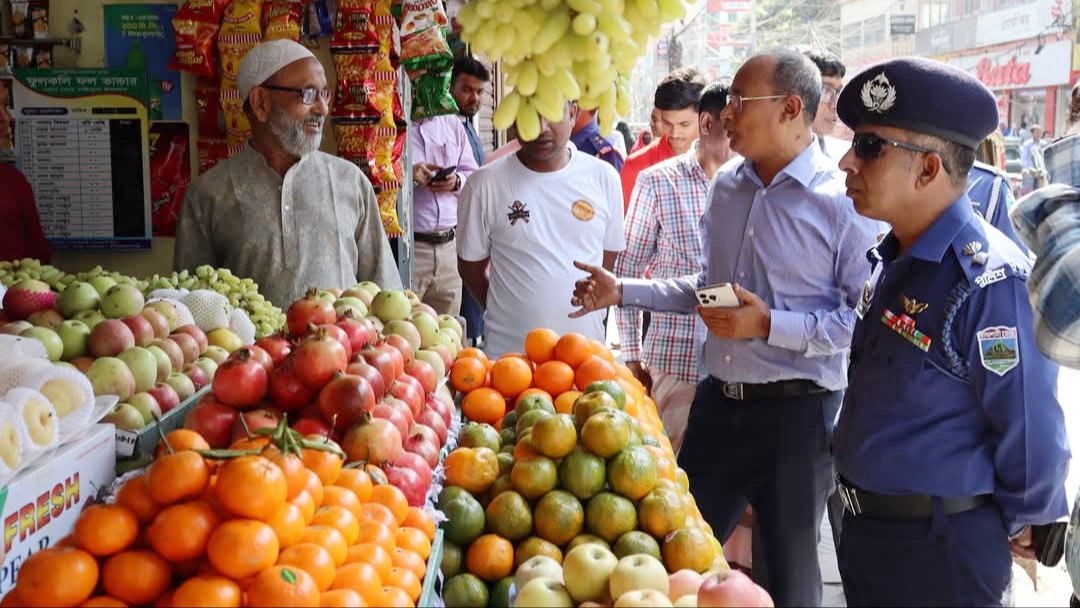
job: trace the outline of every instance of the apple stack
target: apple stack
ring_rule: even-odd
[[[210,390],[185,417],[185,428],[199,432],[215,448],[225,447],[265,427],[275,427],[283,417],[303,436],[334,441],[351,461],[382,468],[390,483],[404,491],[411,506],[424,506],[453,423],[454,401],[442,380],[461,343],[461,327],[455,318],[438,315],[409,291],[385,290],[367,281],[346,290],[313,290],[289,306],[286,315],[288,333],[265,337],[232,353],[218,369]]]

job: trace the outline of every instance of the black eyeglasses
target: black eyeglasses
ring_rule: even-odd
[[[856,157],[866,160],[876,159],[881,156],[883,147],[887,145],[923,154],[937,154],[940,158],[943,154],[939,151],[904,142],[890,140],[871,133],[855,133],[852,144]],[[942,157],[942,163],[946,172],[951,174],[951,169]]]
[[[330,89],[318,89],[314,87],[297,88],[268,85],[264,84],[259,86],[266,89],[286,92],[290,92],[298,94],[303,104],[308,105],[314,104],[317,96],[325,102],[328,102],[332,93]]]

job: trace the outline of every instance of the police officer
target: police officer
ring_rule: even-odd
[[[612,140],[601,135],[596,117],[596,111],[581,109],[571,135],[571,140],[578,150],[601,159],[612,165],[617,171],[621,171],[625,160],[622,154],[615,148]]]
[[[1036,349],[1025,280],[1030,268],[1028,258],[1016,245],[976,214],[965,191],[977,144],[998,126],[995,96],[970,75],[944,64],[921,58],[899,58],[872,66],[852,79],[837,104],[840,118],[856,132],[852,148],[839,163],[847,175],[847,191],[859,214],[890,223],[893,229],[867,254],[873,272],[857,310],[848,387],[835,436],[834,451],[845,515],[838,559],[848,605],[1001,605],[1011,574],[1010,551],[1031,556],[1031,526],[1052,522],[1067,512],[1063,485],[1069,456],[1062,412],[1056,398],[1057,368]]]
[[[1026,252],[1026,247],[1016,233],[1009,218],[1009,212],[1015,201],[1007,176],[999,167],[976,161],[969,173],[967,194],[975,210],[986,220]]]

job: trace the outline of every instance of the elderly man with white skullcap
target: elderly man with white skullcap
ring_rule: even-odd
[[[178,269],[190,269],[203,264],[230,268],[236,275],[252,277],[268,299],[282,308],[303,295],[309,287],[344,288],[368,279],[386,288],[401,288],[401,282],[381,219],[373,187],[359,168],[350,162],[318,151],[331,96],[323,66],[308,49],[288,39],[260,43],[245,56],[238,70],[237,83],[253,133],[243,152],[221,163],[199,178],[187,192],[177,229],[174,266]]]

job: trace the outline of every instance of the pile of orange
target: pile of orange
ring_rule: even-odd
[[[0,606],[109,606],[142,605],[187,607],[206,606],[414,606],[418,599],[437,525],[427,512],[409,505],[401,489],[377,482],[364,468],[343,468],[344,461],[336,452],[305,448],[298,453],[281,450],[265,436],[241,440],[233,448],[260,449],[260,453],[213,461],[196,451],[210,448],[197,432],[180,429],[168,434],[154,462],[144,473],[125,482],[117,492],[114,503],[89,506],[80,515],[71,534],[53,547],[34,552],[20,567],[14,589],[5,596]]]

